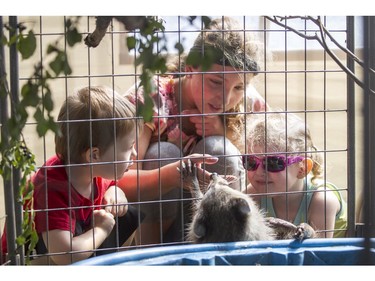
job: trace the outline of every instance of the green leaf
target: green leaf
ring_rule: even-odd
[[[165,58],[161,57],[155,57],[155,61],[153,65],[154,65],[155,70],[157,70],[161,72],[161,73],[165,73],[167,71],[166,60]]]
[[[30,192],[30,193],[25,194],[23,198],[25,200],[30,200],[32,197],[33,195],[34,194]]]
[[[2,33],[1,41],[1,45],[5,46],[8,45],[8,41],[7,37],[3,34]]]
[[[66,24],[65,25],[67,29],[71,29],[70,28],[72,25],[72,21],[69,17],[66,21]]]
[[[8,46],[12,46],[11,45],[16,43],[19,37],[19,36],[23,36],[22,35],[18,35],[16,34],[12,36],[11,36],[8,43]]]
[[[16,240],[17,245],[24,245],[26,241],[25,237],[21,235],[17,237]]]
[[[55,74],[55,76],[58,76],[62,71],[63,66],[61,62],[61,59],[58,54],[52,62],[51,61],[49,65],[51,69]]]
[[[67,58],[64,52],[60,51],[55,58],[49,65],[52,70],[55,74],[57,77],[62,71],[65,75],[69,75],[73,72],[72,71],[68,63]]]
[[[49,44],[47,48],[47,54],[50,54],[54,52],[59,52],[59,50],[56,46]]]
[[[68,61],[66,61],[66,63],[64,65],[64,73],[65,75],[69,75],[72,74],[72,68],[71,70],[69,63],[68,65]]]
[[[43,101],[44,108],[49,112],[52,111],[54,106],[53,105],[52,95],[50,91],[48,90],[47,90],[44,96]]]
[[[31,244],[30,243],[29,249],[34,249],[39,239],[39,238],[36,231],[32,231],[30,236],[30,240]]]
[[[26,122],[27,117],[27,113],[25,108],[24,107],[22,112],[18,112],[8,120],[8,122],[9,134],[11,138],[15,139],[19,138],[21,128],[23,128]]]
[[[5,46],[6,45],[8,44],[8,38],[3,34],[2,33],[1,40],[1,45]]]
[[[142,116],[145,122],[150,122],[152,121],[153,113],[153,103],[151,98],[149,95],[145,94],[145,97],[144,104],[140,103],[138,105],[138,116]]]
[[[184,48],[182,44],[179,42],[177,42],[174,47],[178,50],[178,54],[180,55],[184,52]]]
[[[34,53],[36,49],[36,38],[32,30],[31,29],[26,37],[23,37],[23,35],[20,35],[19,40],[17,46],[17,48],[21,54],[23,59],[27,59],[31,57]]]
[[[199,66],[201,62],[202,57],[200,53],[196,52],[193,52],[189,53],[186,59],[186,64],[188,65]]]
[[[128,49],[128,50],[132,50],[135,49],[136,45],[136,41],[135,37],[127,37],[126,40],[127,45]]]
[[[202,21],[204,25],[204,29],[206,29],[211,22],[212,21],[210,17],[204,16],[202,16]]]
[[[34,107],[38,105],[40,100],[39,96],[38,95],[38,86],[37,84],[33,84],[30,80],[22,87],[21,92],[21,94],[23,98],[22,102],[23,104],[23,106],[30,106]]]
[[[36,129],[39,136],[40,137],[45,136],[45,135],[49,128],[47,120],[45,119],[43,114],[40,108],[37,108],[34,114],[34,117],[37,123],[37,125]]]
[[[55,134],[60,135],[61,135],[61,131],[60,133],[59,128],[57,124],[54,119],[50,116],[49,115],[48,124],[48,128],[54,132]]]
[[[41,137],[45,136],[48,131],[49,128],[47,123],[42,121],[38,121],[38,123],[36,129],[39,137]]]
[[[37,108],[34,114],[34,117],[37,123],[37,125],[36,129],[39,136],[40,137],[45,136],[48,131],[51,130],[55,133],[59,133],[59,129],[56,122],[54,121],[53,117],[49,116],[46,118],[43,113],[41,108]],[[31,156],[30,160],[33,160],[32,155]]]
[[[68,29],[67,33],[66,34],[67,38],[67,42],[70,47],[72,47],[77,43],[81,42],[82,40],[82,35],[78,32],[77,28],[72,28],[74,29]]]

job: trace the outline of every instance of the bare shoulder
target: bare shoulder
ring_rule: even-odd
[[[315,192],[312,198],[311,204],[310,206],[310,210],[313,209],[317,211],[332,212],[335,214],[340,210],[340,204],[339,200],[335,194],[333,190],[323,187],[319,187]]]

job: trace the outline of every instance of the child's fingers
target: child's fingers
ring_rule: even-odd
[[[105,210],[101,209],[99,210],[94,210],[93,213],[94,215],[101,216],[105,216],[106,212]]]
[[[118,216],[120,217],[125,215],[128,209],[128,206],[126,205],[117,205],[113,204],[113,205],[106,206],[105,209],[106,212],[112,214],[114,216]]]
[[[197,154],[193,154],[191,159],[189,156],[188,156],[191,162],[191,163],[195,164],[198,168],[201,168],[201,166],[203,163],[206,164],[213,164],[217,162],[218,160],[218,158],[216,157],[205,155],[205,156]],[[197,155],[199,156],[196,156]]]
[[[108,210],[102,209],[98,210],[94,210],[93,213],[96,216],[104,217],[108,216],[112,218],[113,219],[114,217],[112,213],[107,211]]]
[[[115,205],[108,205],[104,208],[105,210],[105,211],[114,215],[116,213],[115,210]]]
[[[120,217],[124,216],[127,213],[128,209],[128,205],[120,205],[119,207],[118,205],[117,212],[117,216]]]

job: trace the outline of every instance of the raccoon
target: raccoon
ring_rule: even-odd
[[[189,186],[192,196],[196,200],[193,204],[193,215],[192,220],[188,227],[186,240],[195,244],[202,243],[213,243],[243,241],[271,240],[282,239],[302,239],[314,237],[315,233],[312,227],[307,224],[297,226],[281,219],[273,218],[266,218],[264,214],[250,196],[229,187],[228,181],[215,173],[211,174],[211,181],[204,195],[200,188],[197,176],[197,166],[189,164],[181,170],[185,185]]]

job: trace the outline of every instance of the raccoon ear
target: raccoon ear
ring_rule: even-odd
[[[234,212],[237,217],[239,218],[243,218],[247,216],[251,211],[249,203],[245,199],[241,198],[235,198],[232,203],[233,203]]]
[[[205,236],[206,234],[206,228],[204,224],[202,223],[204,222],[199,221],[194,224],[194,233],[197,238],[201,238]]]

